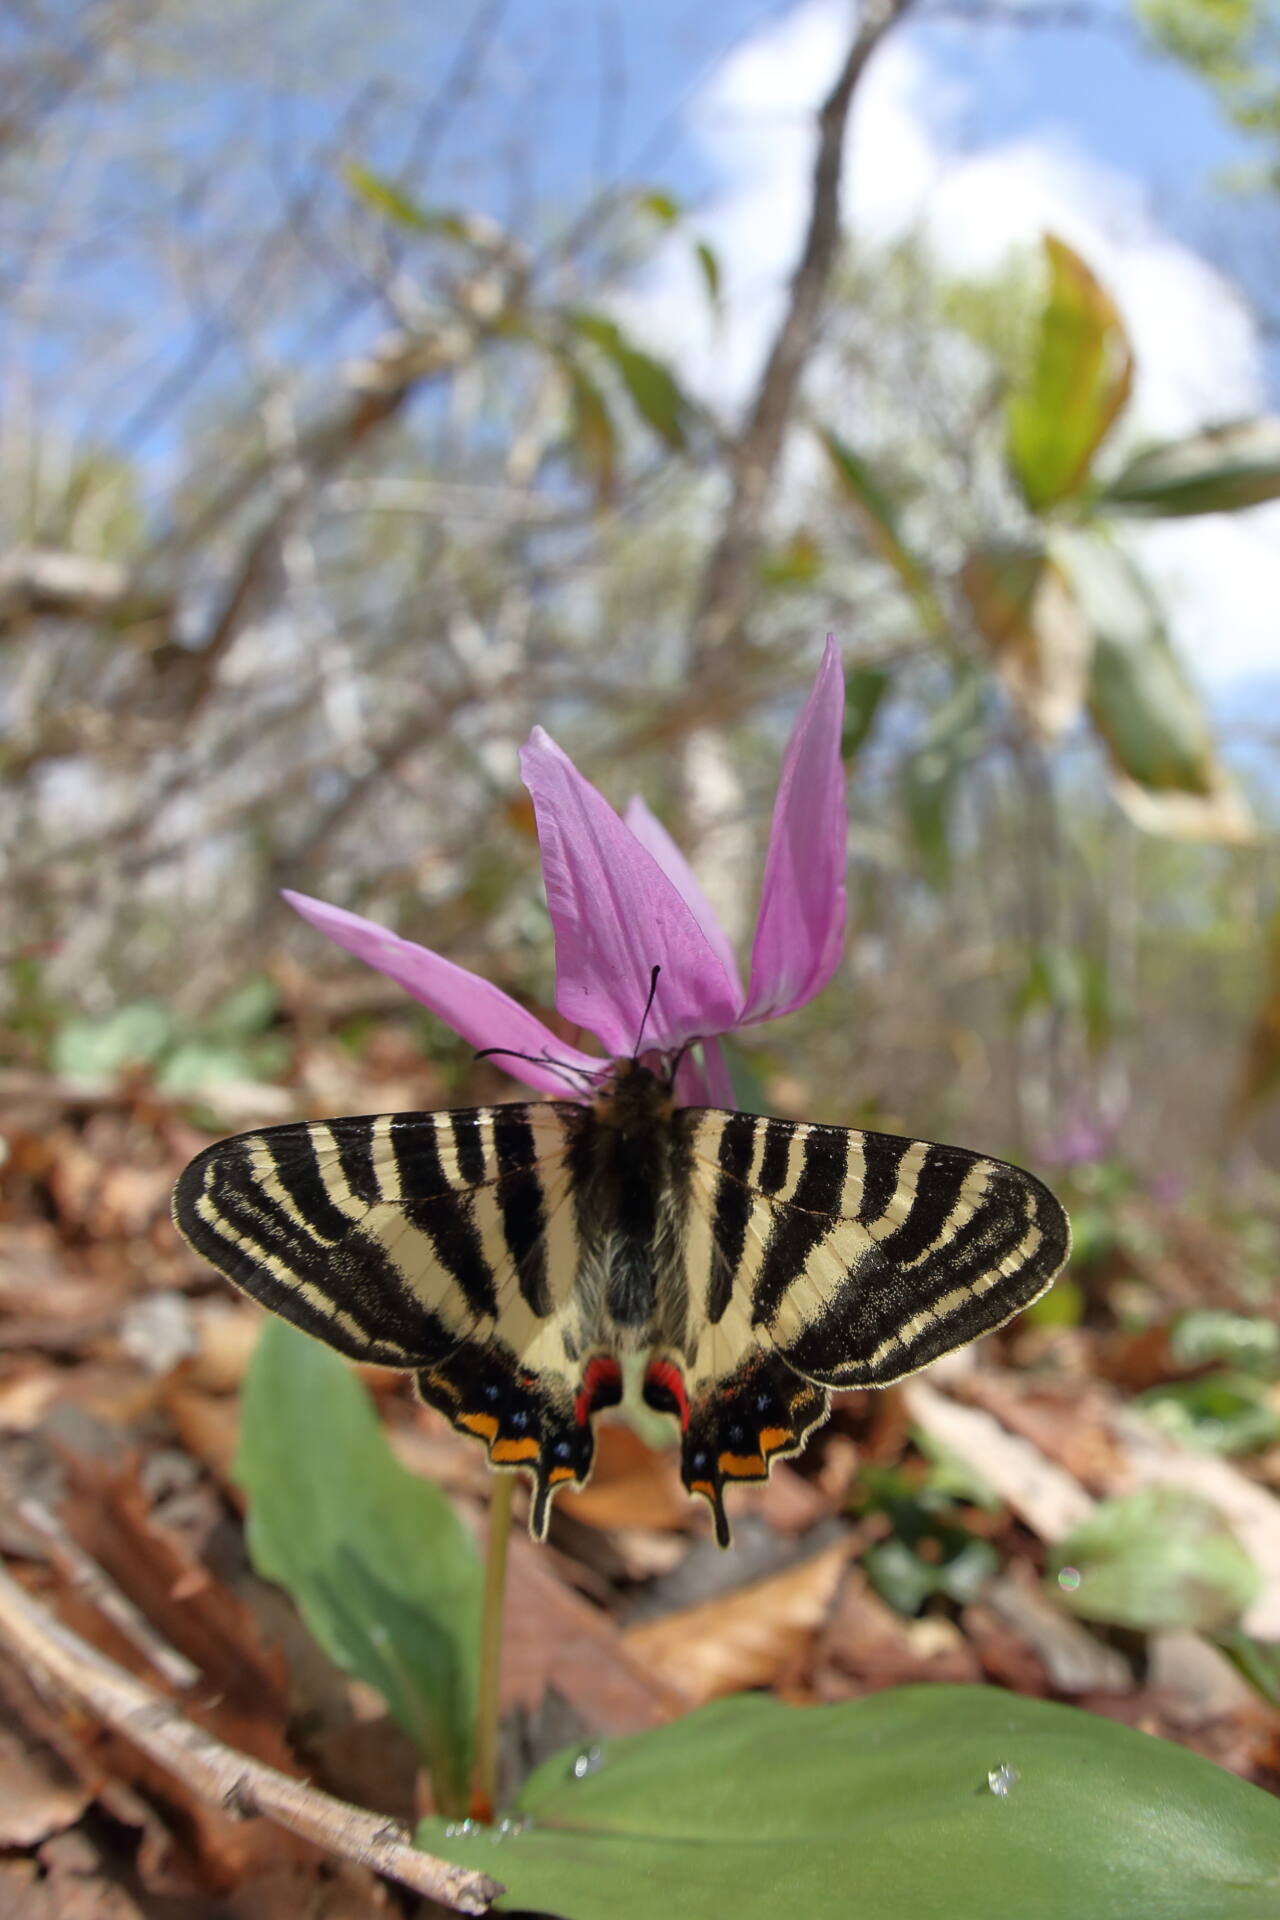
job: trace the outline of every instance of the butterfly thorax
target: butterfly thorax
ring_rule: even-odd
[[[673,1094],[665,1082],[639,1062],[623,1062],[610,1085],[583,1114],[571,1148],[575,1216],[580,1248],[578,1269],[581,1336],[587,1346],[601,1345],[636,1350],[683,1340],[687,1318],[687,1300],[680,1252],[690,1184],[690,1159],[686,1131],[679,1126]]]

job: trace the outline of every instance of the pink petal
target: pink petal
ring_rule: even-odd
[[[809,1001],[829,979],[839,962],[843,946],[846,911],[847,818],[846,779],[840,752],[844,704],[843,666],[834,639],[829,637],[815,685],[793,732],[784,757],[774,811],[752,958],[750,990],[743,1021],[775,1017]]]
[[[720,1042],[712,1037],[701,1044],[701,1061],[692,1050],[685,1054],[677,1071],[675,1082],[676,1103],[681,1106],[704,1106],[734,1109],[737,1105],[732,1081]]]
[[[284,891],[283,898],[311,924],[351,954],[396,981],[478,1050],[495,1046],[534,1056],[533,1060],[500,1059],[503,1069],[529,1086],[567,1098],[590,1097],[591,1087],[540,1063],[540,1055],[598,1074],[607,1063],[562,1042],[551,1030],[498,987],[429,950],[399,936],[358,915],[295,892]]]
[[[624,823],[654,858],[685,901],[735,987],[740,1002],[745,998],[732,945],[680,849],[639,795],[632,797],[623,816]]]
[[[534,801],[548,903],[555,933],[557,964],[557,1005],[564,1016],[597,1034],[609,1053],[627,1058],[636,1048],[654,964],[663,969],[644,1036],[645,1050],[675,1048],[685,1040],[733,1027],[741,1002],[736,986],[684,898],[656,860],[542,728],[535,728],[521,754],[522,775]]]

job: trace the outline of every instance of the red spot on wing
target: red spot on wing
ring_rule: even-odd
[[[649,1366],[645,1376],[646,1386],[658,1389],[660,1394],[667,1396],[674,1402],[674,1409],[678,1414],[682,1433],[688,1429],[690,1414],[683,1376],[678,1366],[669,1361],[656,1361]]]
[[[580,1427],[585,1426],[591,1413],[601,1406],[616,1404],[621,1396],[622,1381],[620,1364],[615,1357],[599,1354],[589,1361],[585,1370],[581,1387],[575,1399],[574,1408],[575,1420]]]

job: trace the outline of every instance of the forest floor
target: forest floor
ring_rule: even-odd
[[[1065,1313],[1024,1322],[896,1389],[838,1396],[830,1423],[763,1487],[731,1493],[734,1549],[718,1552],[705,1510],[681,1489],[675,1458],[616,1417],[602,1424],[591,1485],[557,1500],[549,1545],[512,1537],[503,1676],[506,1787],[551,1750],[648,1728],[734,1689],[767,1689],[794,1703],[842,1700],[907,1683],[980,1682],[1074,1704],[1183,1744],[1280,1793],[1280,1365],[1228,1228],[1129,1188],[1114,1204],[1125,1217],[1080,1270]],[[321,1919],[435,1909],[403,1886],[210,1792],[201,1774],[125,1736],[123,1708],[52,1678],[41,1651],[62,1627],[131,1676],[224,1746],[378,1816],[407,1824],[429,1805],[412,1748],[372,1689],[343,1675],[313,1643],[287,1596],[252,1572],[235,1474],[239,1394],[261,1321],[176,1238],[167,1215],[175,1175],[212,1134],[304,1115],[446,1104],[438,1073],[392,1041],[352,1054],[321,1029],[296,1042],[291,1086],[224,1086],[215,1112],[161,1093],[144,1073],[90,1090],[31,1068],[3,1074],[8,1156],[0,1173],[0,1553],[10,1588],[38,1605],[0,1604],[0,1919]],[[364,1369],[397,1455],[482,1530],[490,1480],[481,1449],[415,1400],[400,1376]],[[1235,1536],[1258,1572],[1246,1605],[1169,1514],[1189,1498]],[[1061,1564],[1064,1543],[1118,1510],[1121,1525],[1093,1554],[1118,1557],[1121,1601],[1081,1613],[1088,1580]],[[478,1077],[467,1098],[492,1097],[499,1084]],[[1154,1488],[1145,1508],[1106,1504]]]

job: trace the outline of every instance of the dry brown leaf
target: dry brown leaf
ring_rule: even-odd
[[[853,1568],[839,1591],[837,1601],[820,1639],[815,1656],[815,1685],[820,1698],[845,1698],[904,1684],[978,1681],[982,1676],[976,1656],[951,1621],[940,1619],[906,1621],[877,1596],[860,1568]]]
[[[662,1673],[636,1657],[613,1619],[563,1583],[552,1569],[546,1552],[521,1535],[513,1535],[510,1548],[502,1670],[502,1697],[505,1711],[520,1706],[535,1712],[550,1688],[568,1700],[589,1730],[621,1735],[657,1725],[677,1714],[687,1702]]]
[[[604,1529],[632,1527],[655,1531],[685,1531],[691,1526],[693,1505],[680,1480],[677,1451],[652,1449],[626,1422],[601,1422],[596,1431],[596,1450],[591,1479],[584,1489],[561,1494],[558,1499],[566,1514],[591,1526]]]
[[[152,1520],[133,1459],[122,1465],[63,1448],[69,1490],[60,1515],[72,1536],[133,1602],[157,1632],[197,1666],[205,1686],[218,1696],[208,1724],[224,1740],[283,1770],[290,1771],[293,1763],[281,1735],[288,1713],[285,1666],[279,1651],[265,1648],[250,1610],[211,1576],[170,1531]]]
[[[0,1728],[0,1848],[30,1848],[78,1820],[92,1797],[90,1790],[72,1774],[55,1753],[27,1738],[17,1728]]]
[[[773,1684],[781,1675],[792,1672],[824,1624],[845,1568],[861,1542],[853,1536],[768,1578],[720,1597],[626,1630],[624,1640],[631,1659],[694,1705],[730,1692]]]

